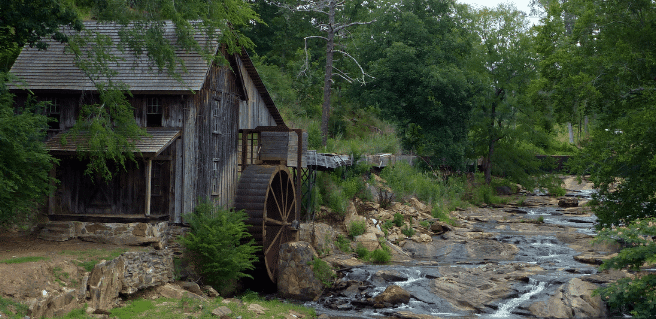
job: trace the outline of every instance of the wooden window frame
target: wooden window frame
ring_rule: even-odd
[[[164,118],[163,117],[163,106],[162,99],[158,97],[150,97],[146,99],[146,127],[162,127]],[[155,121],[156,118],[159,121]],[[156,123],[158,125],[152,125]]]

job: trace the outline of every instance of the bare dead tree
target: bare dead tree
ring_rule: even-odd
[[[340,9],[344,7],[345,1],[329,0],[302,0],[294,6],[288,4],[280,3],[277,5],[293,12],[307,12],[318,13],[321,17],[316,20],[321,20],[327,18],[327,22],[316,24],[317,28],[326,35],[324,36],[308,36],[304,38],[305,44],[304,48],[306,56],[304,65],[300,73],[305,73],[309,68],[308,40],[313,39],[320,39],[326,41],[326,60],[324,82],[321,126],[322,140],[323,147],[327,144],[328,130],[328,123],[331,111],[330,102],[332,79],[333,75],[338,76],[350,83],[357,82],[362,84],[366,84],[366,78],[371,76],[366,73],[364,69],[357,60],[352,55],[345,51],[335,49],[335,38],[345,34],[347,28],[358,25],[366,25],[375,22],[375,20],[364,22],[353,22],[341,23],[336,21],[336,16]],[[353,61],[357,66],[360,72],[359,77],[353,77],[347,73],[337,68],[333,64],[335,52]]]

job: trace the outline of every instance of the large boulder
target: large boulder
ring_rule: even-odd
[[[96,264],[89,278],[88,285],[91,299],[90,303],[90,307],[102,311],[108,311],[113,308],[116,304],[117,299],[123,287],[122,283],[124,276],[125,268],[124,259],[119,257],[110,261],[101,261],[100,263]]]
[[[360,244],[370,251],[372,251],[381,248],[378,238],[375,233],[369,232],[355,237],[354,239],[354,243],[356,246]]]
[[[592,293],[598,286],[592,283],[586,282],[578,278],[574,278],[567,283],[560,286],[554,295],[546,301],[540,301],[530,305],[529,309],[534,316],[539,317],[562,318],[604,318],[608,315],[606,307],[600,296],[596,296],[592,297]]]
[[[76,290],[72,289],[65,289],[62,293],[56,294],[49,294],[47,296],[33,300],[29,306],[27,314],[31,318],[41,318],[46,317],[48,318],[58,316],[62,316],[66,314],[79,306],[78,303]]]
[[[277,282],[278,292],[285,298],[300,300],[313,300],[321,295],[324,287],[322,283],[315,275],[312,264],[315,258],[318,258],[317,253],[309,243],[305,242],[288,242],[281,246],[279,255],[278,274]]]
[[[299,240],[310,243],[316,251],[322,252],[327,254],[336,250],[334,242],[336,235],[336,231],[331,226],[324,223],[304,223],[300,225],[299,234]]]
[[[439,221],[435,221],[431,224],[430,229],[431,231],[436,234],[439,235],[451,230],[452,228],[451,226],[443,222]]]
[[[381,293],[373,298],[374,307],[378,308],[382,308],[400,304],[408,304],[412,294],[397,285],[390,285]]]

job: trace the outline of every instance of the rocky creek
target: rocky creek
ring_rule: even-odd
[[[592,245],[595,217],[584,205],[592,193],[589,184],[578,184],[566,178],[567,196],[559,199],[539,194],[526,193],[521,205],[508,204],[495,207],[477,207],[460,210],[454,214],[459,225],[439,234],[428,232],[412,238],[399,238],[387,242],[393,253],[392,263],[385,265],[362,264],[349,256],[329,256],[324,258],[339,269],[339,278],[333,288],[323,293],[319,299],[305,304],[330,317],[364,318],[381,317],[412,318],[459,317],[490,318],[524,318],[528,317],[579,318],[606,317],[607,311],[599,296],[592,297],[591,292],[600,285],[627,275],[621,271],[598,273],[597,266],[615,252],[615,247]],[[394,303],[382,301],[379,296],[393,285],[409,295],[409,300]],[[376,232],[371,225],[382,219],[379,209],[359,214],[370,224],[370,232]],[[417,225],[422,216],[418,215],[411,220]]]

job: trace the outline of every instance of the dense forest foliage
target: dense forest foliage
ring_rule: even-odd
[[[129,46],[146,50],[162,71],[172,72],[179,62],[157,28],[163,20],[171,20],[179,27],[180,45],[190,50],[202,50],[189,34],[194,27],[189,21],[201,21],[204,30],[221,39],[231,53],[243,46],[248,50],[288,125],[309,130],[311,150],[357,154],[372,153],[408,153],[420,156],[427,168],[462,171],[478,161],[488,183],[494,174],[531,188],[551,183],[535,154],[573,154],[572,172],[589,175],[599,192],[592,204],[601,228],[626,225],[642,218],[656,217],[656,55],[656,4],[649,0],[533,0],[533,12],[541,17],[538,25],[531,25],[526,14],[507,4],[494,8],[475,8],[450,0],[280,0],[167,1],[159,0],[4,0],[0,4],[0,222],[13,222],[49,191],[51,158],[39,143],[48,124],[37,103],[24,110],[14,110],[12,96],[5,84],[13,77],[8,71],[24,44],[46,50],[45,37],[69,43],[73,53],[82,40],[66,37],[59,28],[84,29],[81,21],[89,19],[122,23],[135,22],[143,27],[123,40]],[[102,135],[123,142],[117,152],[93,160],[88,172],[112,178],[105,161],[124,161],[129,138],[142,134],[130,121],[124,93],[130,88],[98,86],[107,108],[92,105],[84,112],[103,122],[80,121],[79,131],[97,128]],[[108,60],[99,50],[94,62],[102,64]],[[117,118],[126,126],[116,129]]]

